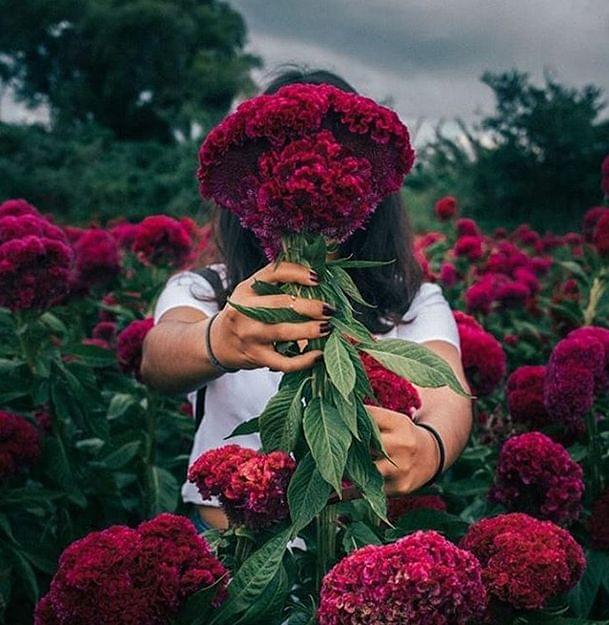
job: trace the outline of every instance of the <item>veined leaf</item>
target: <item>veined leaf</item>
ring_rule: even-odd
[[[305,436],[318,469],[325,480],[331,484],[337,493],[341,494],[341,485],[349,447],[352,438],[348,428],[341,418],[336,408],[323,399],[316,397],[305,407],[303,422]]]
[[[347,336],[354,339],[360,343],[367,345],[373,344],[373,339],[371,334],[363,324],[352,318],[348,320],[343,320],[335,316],[331,318],[330,322],[338,331]]]
[[[272,295],[280,295],[284,293],[281,288],[281,287],[275,284],[259,280],[254,280],[252,285],[252,289],[256,294],[261,296]]]
[[[388,523],[387,516],[387,503],[384,491],[384,481],[370,455],[368,448],[362,442],[354,441],[349,451],[346,468],[347,474],[352,481],[360,490],[363,496],[369,504],[375,514],[381,519]]]
[[[302,393],[308,379],[304,379],[296,390],[290,385],[280,387],[278,391],[268,402],[263,412],[259,417],[259,428],[264,451],[268,452],[278,450],[289,452],[293,450],[296,444],[303,414]]]
[[[342,267],[334,265],[329,267],[329,271],[340,287],[352,300],[368,307],[375,307],[364,300],[360,292],[352,278],[349,275]]]
[[[331,381],[340,393],[347,401],[354,387],[356,378],[355,370],[348,351],[344,344],[345,342],[339,333],[333,331],[328,338],[324,347],[324,362]]]
[[[363,347],[363,351],[371,355],[387,368],[418,386],[435,388],[447,386],[463,397],[471,397],[464,390],[455,375],[453,371],[446,361],[429,349],[417,343],[400,339],[385,339],[377,341],[372,347]]]
[[[259,432],[259,417],[255,417],[242,423],[238,426],[227,436],[223,439],[226,440],[237,436],[248,435],[253,434]]]
[[[385,261],[363,260],[350,259],[347,258],[328,261],[328,265],[333,266],[337,266],[343,268],[359,269],[364,268],[371,268],[389,265],[394,263],[396,259]]]
[[[228,304],[243,314],[249,317],[262,322],[272,324],[287,322],[299,322],[310,321],[310,318],[299,314],[290,308],[279,308],[251,307],[243,306],[229,300]]]
[[[332,487],[324,479],[316,466],[312,456],[309,452],[298,464],[289,484],[287,495],[291,518],[295,533],[306,527],[325,506],[331,493]]]
[[[332,398],[337,409],[342,419],[345,423],[353,436],[359,440],[357,412],[357,400],[352,392],[346,400],[335,388],[332,388]]]

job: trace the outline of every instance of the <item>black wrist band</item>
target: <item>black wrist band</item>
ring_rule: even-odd
[[[213,352],[211,346],[211,329],[212,323],[219,313],[215,313],[209,320],[206,327],[205,340],[205,344],[208,357],[213,367],[218,371],[222,373],[232,373],[238,371],[238,369],[230,368],[224,366],[220,362],[216,357]]]
[[[425,429],[431,433],[435,440],[438,446],[440,459],[438,467],[431,479],[422,486],[426,487],[434,483],[443,472],[445,464],[446,457],[444,444],[440,435],[433,427],[425,423],[416,423],[416,425]]]

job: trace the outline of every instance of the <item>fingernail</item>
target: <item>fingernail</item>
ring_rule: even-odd
[[[311,281],[315,283],[319,283],[319,277],[317,273],[313,270],[310,270],[309,275]]]
[[[332,327],[330,323],[330,322],[327,321],[320,324],[320,330],[322,334],[328,333],[330,332]]]
[[[336,309],[330,305],[324,302],[322,310],[322,314],[325,316],[332,316],[336,313]]]

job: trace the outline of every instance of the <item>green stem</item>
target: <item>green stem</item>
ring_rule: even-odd
[[[37,347],[34,341],[31,340],[31,324],[32,318],[25,312],[22,313],[16,312],[15,317],[17,321],[17,332],[16,332],[23,357],[32,373],[36,373],[36,359]]]
[[[144,457],[147,487],[146,498],[146,503],[147,517],[150,518],[157,512],[155,502],[156,499],[155,494],[156,488],[153,470],[155,462],[156,442],[157,414],[157,397],[155,391],[149,390],[147,394],[147,403],[145,416],[146,422],[146,443]]]
[[[319,591],[323,578],[334,562],[336,558],[336,537],[338,513],[336,504],[328,504],[316,519],[317,543],[316,582]]]
[[[593,410],[590,410],[586,416],[587,435],[588,445],[588,469],[590,476],[590,487],[588,490],[588,497],[591,502],[595,501],[601,490],[600,456],[598,442],[598,436],[596,418]]]

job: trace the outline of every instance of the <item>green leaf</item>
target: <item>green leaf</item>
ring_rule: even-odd
[[[287,598],[288,586],[288,576],[285,567],[280,565],[279,569],[258,600],[251,604],[242,616],[238,619],[237,623],[278,623],[277,616],[281,614]]]
[[[417,343],[400,339],[384,339],[376,342],[373,347],[364,347],[363,350],[375,358],[384,366],[402,377],[419,386],[437,388],[447,386],[461,396],[470,398],[457,379],[453,371],[446,361],[429,349]]]
[[[94,367],[103,367],[114,366],[116,363],[116,356],[115,352],[96,345],[75,345],[70,351],[71,354],[76,356],[83,362],[89,366]]]
[[[296,533],[308,525],[313,518],[325,507],[332,490],[330,484],[326,482],[319,471],[311,454],[308,454],[299,462],[289,484],[287,496],[292,522]]]
[[[334,315],[330,320],[331,325],[341,333],[363,344],[367,345],[372,344],[373,339],[371,334],[363,324],[352,318],[348,320],[344,320]]]
[[[169,512],[173,512],[177,509],[179,488],[178,482],[170,472],[158,466],[153,466],[151,469],[152,492],[150,493],[152,500],[152,506],[154,513]]]
[[[116,450],[112,452],[99,461],[99,463],[109,470],[115,470],[123,467],[129,463],[137,454],[141,445],[140,441],[132,441],[125,444]]]
[[[294,389],[292,385],[281,386],[278,391],[268,402],[259,419],[260,433],[264,451],[268,452],[278,450],[289,452],[293,450],[296,444],[301,425],[303,409],[302,402],[302,392],[309,379],[304,379],[298,388]]]
[[[245,422],[242,423],[238,426],[227,436],[223,439],[226,440],[238,436],[254,434],[259,432],[259,417],[255,417]]]
[[[583,575],[579,582],[570,592],[568,596],[569,605],[577,617],[588,617],[602,584],[604,576],[609,568],[609,553],[590,550],[587,554],[587,564]]]
[[[354,301],[365,306],[374,308],[374,306],[365,301],[355,283],[348,273],[341,267],[336,265],[335,265],[333,265],[328,268],[333,278],[341,289]]]
[[[107,415],[107,419],[111,420],[116,419],[124,415],[131,406],[137,404],[137,399],[130,394],[122,393],[117,393],[112,398],[109,404]]]
[[[322,398],[315,398],[305,407],[303,422],[305,437],[317,466],[324,479],[332,485],[337,493],[341,494],[341,482],[343,477],[349,446],[352,438],[350,433],[335,407]]]
[[[342,541],[343,547],[346,553],[367,545],[380,545],[383,543],[370,527],[361,521],[357,521],[347,526]]]
[[[229,587],[229,598],[214,614],[208,625],[236,625],[240,621],[235,618],[241,613],[247,610],[262,597],[265,591],[274,578],[281,564],[291,532],[287,529],[273,537],[258,550],[248,557],[238,571]]]
[[[348,351],[344,344],[345,342],[339,333],[333,331],[327,340],[323,351],[324,357],[324,363],[331,381],[345,399],[349,402],[349,397],[355,385],[356,377],[355,370]]]
[[[37,602],[39,595],[39,587],[35,573],[32,567],[26,558],[20,552],[18,548],[9,547],[9,549],[14,566],[17,573],[22,579],[27,595],[33,603]]]
[[[328,265],[333,266],[337,266],[345,269],[349,268],[352,269],[371,268],[389,265],[389,264],[393,264],[395,260],[382,261],[366,260],[336,259],[338,260],[332,260],[328,262]]]
[[[262,281],[255,279],[252,285],[252,289],[256,294],[260,296],[273,295],[279,295],[284,294],[280,286],[268,282]]]
[[[398,521],[395,528],[387,531],[386,538],[391,541],[396,540],[404,536],[419,530],[434,530],[443,534],[449,539],[453,541],[457,541],[464,535],[469,525],[458,517],[439,510],[420,509],[416,509],[409,512]]]
[[[65,335],[68,331],[64,323],[55,315],[48,311],[41,315],[39,320],[43,323],[50,329],[54,332]]]
[[[370,455],[368,448],[362,442],[354,441],[349,451],[346,469],[348,476],[355,485],[361,492],[375,514],[381,519],[388,523],[387,518],[387,503],[384,491],[384,481],[382,476],[379,472]]]
[[[211,586],[205,587],[190,595],[179,611],[178,615],[174,620],[172,625],[206,625],[213,610],[213,600],[217,592],[221,580],[217,580],[217,582]]]
[[[290,308],[277,308],[251,307],[243,306],[234,302],[229,300],[228,304],[246,316],[265,323],[272,324],[288,322],[301,322],[310,321],[310,318],[299,314]]]
[[[331,390],[334,403],[342,419],[349,429],[351,433],[356,439],[360,440],[358,428],[357,409],[357,405],[358,401],[352,392],[346,400],[334,387]]]

